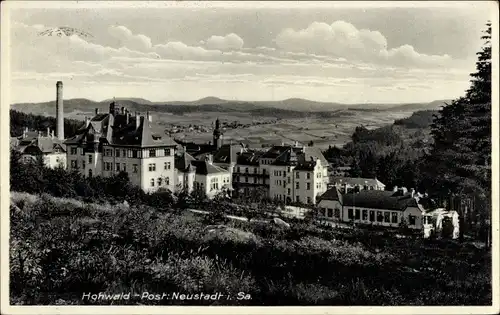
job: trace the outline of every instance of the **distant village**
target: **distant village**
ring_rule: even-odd
[[[390,190],[376,178],[354,178],[346,177],[349,167],[332,168],[319,149],[311,143],[283,143],[266,148],[250,148],[247,144],[224,141],[224,128],[245,128],[236,122],[222,124],[218,118],[213,125],[213,140],[208,143],[198,143],[175,140],[169,135],[188,129],[210,132],[207,128],[179,126],[174,125],[168,131],[168,135],[155,134],[152,130],[152,116],[148,113],[132,113],[114,101],[110,103],[108,112],[102,112],[96,108],[93,117],[88,117],[74,136],[65,138],[64,131],[63,84],[60,80],[56,85],[56,130],[25,130],[22,136],[11,138],[11,148],[20,151],[24,159],[28,161],[41,157],[45,165],[51,168],[60,167],[79,172],[86,177],[98,176],[109,177],[126,171],[131,182],[146,192],[154,192],[160,189],[166,189],[175,192],[182,190],[203,192],[209,199],[221,194],[233,197],[263,194],[267,197],[279,201],[287,207],[296,206],[316,209],[316,220],[327,225],[336,225],[346,223],[355,223],[388,227],[406,226],[410,229],[423,231],[423,236],[427,237],[441,229],[444,219],[453,226],[453,239],[458,237],[458,212],[441,209],[425,209],[419,201],[426,196],[404,187],[395,187]]]

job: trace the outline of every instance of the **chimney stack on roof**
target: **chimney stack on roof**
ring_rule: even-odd
[[[296,147],[300,146],[298,145],[298,141],[295,141],[294,144],[295,148]]]
[[[124,115],[125,113],[125,107],[122,106],[121,109],[121,114]]]
[[[213,158],[212,154],[208,154],[205,156],[205,159],[211,166],[213,162]]]
[[[110,103],[109,108],[109,113],[111,114],[115,114],[115,103],[113,99],[113,102]]]
[[[95,115],[98,115],[99,113],[99,109],[97,108],[95,108]]]
[[[140,116],[138,112],[136,112],[136,130],[139,128],[140,124]]]
[[[59,140],[64,140],[64,121],[63,100],[63,85],[62,81],[57,81],[56,86],[56,122],[57,136]]]

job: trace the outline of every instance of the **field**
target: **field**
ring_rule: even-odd
[[[373,231],[323,229],[310,223],[292,222],[289,230],[272,224],[245,222],[217,222],[215,217],[200,217],[175,208],[130,207],[126,205],[88,204],[72,199],[65,199],[11,192],[10,280],[11,304],[80,305],[84,304],[101,305],[314,305],[491,305],[491,254],[489,250],[450,241],[425,241],[421,239],[403,239],[378,234]],[[158,299],[143,298],[143,292],[155,294],[178,292],[187,294],[203,292],[209,294],[220,292],[224,298],[217,300],[180,300],[173,297]],[[114,301],[82,299],[84,293],[100,293],[114,294],[131,292],[131,299]]]
[[[397,119],[408,117],[412,114],[412,110],[398,111],[362,111],[346,109],[331,117],[289,118],[280,119],[275,123],[270,123],[277,118],[268,116],[257,116],[244,112],[196,112],[180,115],[163,112],[151,112],[153,120],[153,130],[158,133],[163,134],[174,125],[187,127],[191,125],[202,126],[206,128],[206,132],[190,131],[184,131],[171,135],[175,138],[190,142],[205,143],[213,140],[212,134],[213,124],[218,117],[223,122],[231,123],[236,121],[242,124],[260,123],[246,128],[228,129],[224,130],[224,139],[226,143],[230,141],[238,143],[243,141],[253,147],[260,147],[264,145],[280,144],[283,142],[291,144],[297,141],[302,144],[306,144],[313,140],[314,145],[324,149],[331,145],[342,145],[349,141],[356,126],[364,125],[368,130],[391,124]],[[83,121],[85,116],[90,117],[94,112],[73,111],[65,114],[66,118],[78,119]],[[30,113],[54,117],[54,113],[43,111],[38,111],[36,107],[31,107]],[[26,112],[28,108],[18,108]]]

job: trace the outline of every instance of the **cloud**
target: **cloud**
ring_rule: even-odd
[[[207,48],[212,49],[224,51],[238,50],[242,49],[244,43],[243,39],[234,33],[231,33],[225,36],[218,36],[214,35],[209,38],[205,41],[203,41]]]
[[[416,52],[414,48],[410,45],[404,45],[396,48],[388,49],[387,39],[378,31],[373,31],[365,29],[360,30],[350,23],[343,21],[337,21],[329,25],[328,23],[314,22],[304,29],[298,31],[288,28],[279,33],[275,39],[276,45],[281,49],[288,51],[331,56],[368,62],[383,63],[400,66],[440,66],[452,60],[447,54],[442,56],[427,55]]]
[[[120,40],[121,45],[128,48],[132,50],[143,51],[147,51],[151,50],[152,46],[152,42],[150,38],[142,34],[133,34],[129,29],[124,26],[110,26],[107,31],[114,37]]]

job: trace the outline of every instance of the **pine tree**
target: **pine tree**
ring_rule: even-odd
[[[486,201],[486,206],[483,217],[488,217],[491,210],[489,200],[491,193],[491,40],[491,23],[487,23],[487,29],[483,37],[485,41],[481,51],[477,53],[476,72],[471,74],[471,85],[464,96],[443,107],[435,118],[432,127],[432,132],[434,143],[432,151],[428,158],[426,165],[427,176],[435,179],[431,180],[434,192],[444,199],[454,195],[465,195],[477,197]]]

